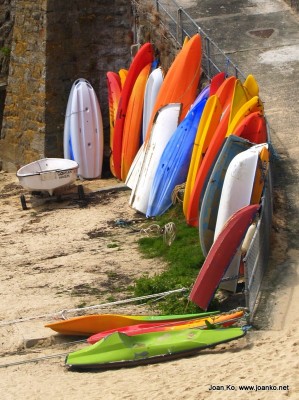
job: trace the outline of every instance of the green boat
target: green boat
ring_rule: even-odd
[[[128,336],[124,333],[116,332],[104,338],[95,344],[75,352],[68,354],[65,361],[66,366],[72,370],[86,370],[119,368],[165,361],[171,359],[192,355],[201,350],[210,347],[242,337],[246,334],[247,328],[234,327],[233,328],[213,329],[204,330],[196,329],[186,329],[179,331],[155,332],[133,336]]]

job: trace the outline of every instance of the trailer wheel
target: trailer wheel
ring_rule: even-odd
[[[79,200],[83,200],[85,199],[85,195],[83,185],[78,185],[78,192]]]
[[[23,211],[24,210],[28,210],[27,203],[26,205],[26,200],[24,195],[21,195],[20,198],[21,203]]]

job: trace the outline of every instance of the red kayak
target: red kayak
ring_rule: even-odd
[[[225,225],[212,246],[200,271],[191,292],[189,297],[191,301],[198,305],[202,310],[207,310],[208,306],[230,263],[241,243],[248,229],[259,209],[260,205],[255,204],[253,205],[245,206],[232,215]]]
[[[225,72],[220,72],[211,78],[210,87],[210,93],[209,95],[211,96],[215,94],[219,88],[223,83],[226,78],[226,76]]]
[[[122,149],[123,131],[126,114],[129,101],[135,82],[138,76],[145,66],[152,62],[154,59],[154,51],[151,43],[145,43],[138,51],[133,59],[128,72],[121,94],[119,101],[118,106],[114,129],[112,154],[114,169],[115,176],[119,179],[121,179],[121,155]]]
[[[201,318],[191,320],[183,321],[176,321],[161,323],[152,323],[142,324],[131,326],[127,326],[119,328],[104,331],[91,336],[87,340],[88,343],[93,344],[97,342],[103,338],[115,332],[120,332],[124,333],[129,336],[133,336],[141,334],[162,331],[166,331],[179,330],[193,328],[203,329],[207,328],[209,324],[216,325],[220,325],[220,323],[222,327],[227,327],[235,323],[236,321],[244,316],[244,310],[239,310],[237,311],[233,311],[230,313],[208,316]]]

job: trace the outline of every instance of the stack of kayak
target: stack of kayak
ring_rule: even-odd
[[[183,210],[188,224],[200,227],[201,243],[205,256],[213,243],[217,214],[225,173],[234,157],[257,144],[262,144],[253,151],[258,155],[256,160],[254,182],[247,177],[241,179],[254,192],[253,186],[263,187],[258,184],[258,175],[263,177],[267,162],[267,131],[262,102],[259,97],[259,88],[254,76],[249,75],[243,83],[233,75],[228,77],[222,72],[214,76],[206,87],[196,96],[200,82],[200,66],[202,54],[200,35],[196,34],[186,42],[175,58],[166,75],[153,59],[153,50],[151,44],[147,43],[140,48],[133,60],[122,84],[119,74],[109,72],[107,76],[108,80],[110,115],[111,171],[118,178],[124,180],[131,189],[130,204],[133,208],[149,217],[161,215],[172,205],[172,193],[176,186],[185,183]],[[257,192],[247,204],[259,203],[260,197]],[[230,188],[231,196],[239,188]],[[217,184],[212,185],[215,181],[217,175]]]
[[[178,123],[184,118],[195,99],[201,73],[201,40],[200,35],[196,34],[188,41],[177,55],[165,76],[154,57],[154,50],[150,43],[143,44],[134,57],[128,70],[122,87],[119,74],[109,71],[107,75],[110,121],[111,173],[119,179],[125,181],[128,175],[135,157],[141,145],[146,149],[156,117],[157,112],[163,107],[173,103],[179,103],[180,111],[179,116],[175,117]]]
[[[240,322],[244,315],[244,310],[239,309],[223,314],[217,312],[162,316],[141,316],[109,314],[82,316],[54,322],[45,325],[61,334],[68,335],[78,335],[86,337],[86,346],[82,349],[68,354],[65,362],[68,367],[75,370],[106,369],[145,364],[164,361],[171,359],[195,354],[202,349],[240,338],[246,334],[246,329],[234,326],[235,322]]]
[[[229,164],[237,154],[250,148],[255,144],[262,144],[256,151],[261,155],[262,148],[267,147],[267,131],[265,118],[263,114],[263,106],[258,94],[258,86],[253,76],[249,75],[243,84],[233,76],[225,78],[222,73],[223,80],[221,84],[218,75],[213,78],[210,85],[204,88],[193,102],[184,118],[180,120],[182,104],[178,103],[168,103],[157,110],[150,129],[147,141],[143,143],[131,165],[126,181],[127,185],[132,189],[130,200],[130,204],[133,208],[149,217],[161,215],[172,206],[172,194],[176,186],[185,183],[183,209],[188,225],[199,226],[199,218],[206,190],[216,171],[212,174],[215,165],[221,153],[221,159],[225,158],[225,162],[218,166],[218,173],[220,168],[225,172]],[[260,169],[260,163],[265,164],[260,162],[255,165],[255,170]],[[255,202],[260,200],[255,196]],[[214,78],[218,86],[213,83]]]
[[[200,84],[202,51],[200,34],[196,34],[185,42],[165,75],[154,58],[154,51],[151,43],[146,43],[139,48],[128,69],[107,73],[111,149],[110,170],[115,177],[126,182],[131,191],[129,203],[133,208],[149,217],[161,215],[172,206],[172,194],[177,186],[184,184],[183,211],[188,225],[198,228],[200,246],[206,259],[196,279],[189,295],[190,300],[206,312],[218,286],[232,293],[236,292],[238,280],[243,273],[242,259],[254,234],[261,209],[261,201],[265,185],[270,157],[264,108],[259,96],[259,87],[253,75],[248,75],[244,82],[222,72],[214,76],[204,88],[199,91]],[[87,336],[87,348],[68,354],[65,365],[73,369],[103,369],[157,362],[177,357],[193,354],[199,350],[242,337],[247,329],[231,326],[243,316],[243,310],[227,314],[211,313],[171,316],[145,316],[97,315],[73,318],[48,324],[50,328],[61,334]],[[70,159],[76,147],[74,137],[68,133],[73,125],[68,120],[65,133],[65,147]],[[68,105],[68,118],[78,120],[78,110]],[[89,83],[77,81],[78,88]],[[87,116],[85,123],[90,123]]]
[[[151,72],[148,66],[147,71],[148,78],[143,80],[142,90],[137,97],[133,88],[129,102],[139,102],[140,106],[120,112],[122,105],[122,95],[120,95],[114,129],[120,115],[125,118],[124,126],[132,122],[140,111],[138,138],[129,162],[120,170],[125,172],[117,177],[124,179],[131,192],[129,203],[133,208],[149,217],[160,216],[172,206],[172,193],[178,185],[184,185],[183,211],[188,225],[198,227],[202,251],[207,260],[199,275],[207,273],[199,287],[197,282],[190,298],[202,308],[207,309],[208,304],[218,286],[231,292],[236,292],[238,278],[242,271],[242,256],[248,249],[241,244],[248,241],[255,229],[269,163],[269,150],[267,140],[267,126],[264,114],[263,104],[259,96],[259,87],[253,75],[248,75],[244,82],[233,76],[227,76],[222,72],[215,75],[205,87],[196,95],[199,86],[201,54],[201,37],[197,34],[184,44],[164,78],[159,73],[159,84],[155,84],[154,72],[157,76],[157,68]],[[122,167],[130,145],[133,141],[130,137],[137,132],[135,128],[123,131],[122,141],[117,142],[114,132],[113,148],[112,153],[115,167],[117,152],[114,148],[122,143]],[[220,257],[219,274],[210,273],[213,279],[207,277],[218,256],[222,251],[226,257]],[[205,303],[198,300],[197,292],[206,292]],[[223,235],[231,239],[224,248],[223,244]],[[141,113],[144,118],[141,124]],[[128,73],[134,64],[134,59]]]

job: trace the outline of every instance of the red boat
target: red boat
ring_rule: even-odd
[[[231,261],[242,241],[251,223],[258,211],[260,206],[256,204],[243,207],[239,210],[229,219],[213,244],[201,269],[196,280],[189,297],[191,301],[198,305],[202,310],[207,310],[209,304],[215,292]]]

